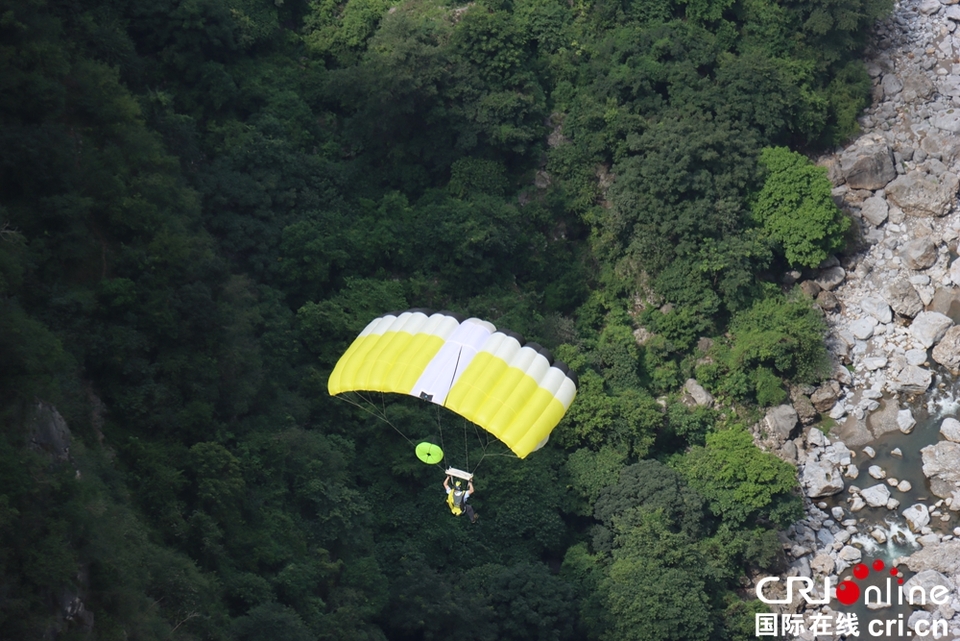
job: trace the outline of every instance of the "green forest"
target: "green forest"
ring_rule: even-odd
[[[831,198],[826,173],[807,158],[854,136],[872,85],[861,60],[873,24],[891,10],[889,0],[125,0],[0,0],[0,640],[614,640],[729,641],[755,638],[750,576],[783,568],[778,532],[803,514],[794,467],[756,448],[748,428],[795,385],[816,382],[829,373],[822,315],[810,299],[779,284],[784,270],[810,268],[857,240]],[[548,347],[580,376],[578,396],[544,448],[525,459],[487,455],[475,477],[477,524],[452,516],[444,502],[443,472],[416,459],[411,444],[447,426],[446,451],[473,457],[458,418],[407,396],[377,400],[389,423],[327,393],[327,379],[340,355],[370,320],[388,311],[415,307],[447,310],[488,320]],[[31,427],[55,407],[71,432],[68,453],[43,449]],[[682,403],[682,386],[693,376],[718,399],[713,408]]]

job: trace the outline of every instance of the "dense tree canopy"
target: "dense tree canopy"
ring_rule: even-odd
[[[111,0],[0,0],[0,589],[0,639],[267,639],[743,639],[758,606],[738,593],[746,574],[778,564],[777,530],[799,514],[793,469],[756,448],[743,425],[759,406],[782,402],[788,383],[817,381],[824,373],[823,320],[805,299],[763,279],[772,268],[815,264],[841,246],[846,222],[830,202],[824,175],[795,151],[836,144],[852,133],[871,86],[858,55],[889,0],[539,0],[417,1]],[[371,318],[415,305],[481,316],[551,348],[579,374],[579,396],[546,447],[522,461],[473,442],[472,428],[413,399],[376,398],[374,412],[329,397],[325,383],[340,354]],[[442,474],[413,457],[413,439],[434,434],[439,424],[454,435],[444,449],[476,466],[476,525],[452,517],[443,505]],[[680,387],[694,375],[719,398],[714,409],[684,405]]]

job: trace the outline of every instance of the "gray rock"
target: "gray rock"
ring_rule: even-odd
[[[46,454],[56,461],[65,461],[69,458],[72,436],[66,422],[53,405],[42,401],[35,404],[29,414],[25,423],[26,427],[28,446],[32,449]]]
[[[862,450],[863,453],[868,457],[872,459],[876,456],[876,453],[873,447],[869,446],[865,446]]]
[[[947,19],[960,22],[960,7],[953,5],[946,8],[945,16]]]
[[[897,490],[904,493],[909,492],[912,488],[912,483],[905,479],[899,482],[896,486]]]
[[[694,379],[690,378],[685,382],[684,389],[687,394],[691,397],[694,403],[698,406],[712,407],[714,403],[714,399],[710,393],[706,390]]]
[[[920,312],[913,321],[910,327],[910,332],[914,339],[924,347],[928,348],[932,346],[942,339],[948,329],[953,325],[953,321],[948,316],[935,312]]]
[[[930,518],[929,509],[925,504],[917,503],[906,509],[901,512],[912,532],[920,532],[921,529],[929,524]]]
[[[851,189],[875,190],[884,188],[887,184],[897,176],[892,153],[885,141],[880,137],[860,139],[858,146],[844,153],[841,159],[841,169],[847,185]]]
[[[898,314],[911,318],[915,316],[923,310],[923,304],[915,288],[905,279],[901,278],[894,281],[887,286],[884,291],[884,297],[894,311]]]
[[[960,375],[960,326],[954,325],[947,330],[941,339],[933,349],[932,356],[935,361],[950,370],[953,375]]]
[[[927,351],[923,349],[910,349],[905,352],[904,356],[908,364],[913,365],[923,365],[927,360]]]
[[[850,324],[849,328],[854,337],[860,340],[867,340],[873,336],[874,330],[878,323],[876,319],[872,317],[866,317],[857,320]]]
[[[932,96],[936,89],[935,85],[925,74],[919,73],[908,74],[903,80],[903,88],[900,97],[907,102],[913,102],[919,99],[923,100]],[[926,138],[930,138],[929,134]]]
[[[912,415],[912,411],[909,409],[899,410],[897,416],[897,425],[901,432],[908,435],[916,425],[916,421]]]
[[[808,459],[801,476],[801,482],[807,489],[807,497],[814,498],[829,496],[841,492],[844,488],[844,482],[838,465],[825,461],[817,461]]]
[[[938,257],[937,247],[933,239],[928,236],[924,236],[908,242],[904,245],[900,253],[902,259],[906,267],[913,270],[921,270],[926,269],[935,264]]]
[[[920,5],[919,8],[920,13],[927,15],[931,15],[936,13],[941,10],[941,5],[939,0],[923,0]]]
[[[856,563],[860,561],[862,557],[862,552],[857,548],[849,545],[843,547],[837,554],[838,558],[849,563]]]
[[[953,133],[960,133],[960,111],[954,109],[950,109],[933,117],[930,121],[933,126],[939,129]]]
[[[892,320],[892,311],[889,305],[881,299],[867,296],[860,301],[860,306],[863,312],[871,316],[881,323],[890,323]]]
[[[943,600],[944,596],[949,595],[954,591],[954,583],[937,570],[927,569],[919,572],[904,583],[902,588],[905,602],[915,606],[922,606],[928,610],[934,610],[938,607],[931,598],[931,591],[937,587],[942,588],[937,592],[938,600]],[[926,595],[926,604],[921,599],[920,592],[913,592],[917,599],[910,601],[911,589],[918,587],[923,588],[922,594]]]
[[[816,300],[817,304],[825,311],[829,312],[837,310],[840,306],[840,302],[834,293],[830,291],[821,291]]]
[[[952,417],[947,417],[942,422],[939,430],[944,439],[956,443],[960,443],[960,421]]]
[[[883,79],[881,84],[884,92],[884,97],[889,100],[898,94],[903,89],[903,84],[899,78],[895,74],[889,73],[883,76]]]
[[[820,552],[811,560],[810,565],[812,571],[823,576],[827,576],[833,573],[835,568],[835,563],[831,555],[827,552]]]
[[[902,368],[894,370],[891,374],[890,381],[896,391],[910,394],[925,392],[929,387],[932,381],[933,373],[929,370],[916,366],[905,364]]]
[[[867,488],[863,489],[860,494],[866,504],[872,507],[885,507],[891,496],[890,489],[884,484],[878,484]]]
[[[876,196],[865,199],[861,206],[861,216],[866,220],[875,226],[879,226],[885,222],[888,216],[888,206],[886,200]]]
[[[816,428],[809,428],[806,433],[806,439],[808,447],[826,447],[830,444],[823,432]]]
[[[822,270],[816,282],[821,288],[829,291],[837,287],[844,280],[846,273],[842,267],[838,266],[835,266]]]
[[[819,412],[828,412],[835,404],[839,396],[841,390],[839,384],[835,381],[827,381],[815,390],[810,399],[815,409]]]
[[[888,200],[903,210],[905,214],[917,217],[937,217],[945,215],[953,209],[960,181],[954,173],[945,173],[938,182],[919,172],[912,173],[900,176],[887,186],[885,193]]]
[[[922,461],[922,471],[929,480],[932,493],[941,498],[951,498],[960,486],[960,444],[949,441],[940,441],[934,445],[929,445],[921,449]]]
[[[876,465],[871,465],[868,469],[868,474],[873,478],[879,480],[886,478],[887,474],[880,466]]]
[[[801,394],[796,396],[793,400],[793,406],[802,425],[811,425],[818,419],[819,414],[811,402],[809,397]]]
[[[764,423],[767,432],[775,437],[778,443],[782,443],[790,439],[793,431],[796,427],[798,423],[798,414],[792,406],[784,404],[770,409],[765,416]]]
[[[960,574],[960,540],[952,540],[948,541],[942,541],[936,544],[925,547],[921,550],[909,556],[906,560],[907,567],[914,572],[922,572],[926,570],[933,570],[945,575],[951,576]]]
[[[802,291],[809,296],[815,299],[819,294],[822,290],[820,286],[814,281],[810,280],[807,280],[802,282],[799,286]]]

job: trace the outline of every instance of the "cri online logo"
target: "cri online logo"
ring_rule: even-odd
[[[896,567],[890,567],[884,590],[875,585],[867,587],[863,592],[865,605],[892,606],[894,596],[899,606],[905,603],[926,605],[928,601],[938,606],[949,602],[949,590],[944,586],[933,586],[928,596],[924,587],[919,585],[912,586],[905,596],[902,586],[904,582],[902,575]],[[757,582],[756,591],[758,599],[767,604],[787,604],[793,601],[794,586],[799,585],[796,591],[807,603],[821,605],[829,603],[832,589],[830,576],[823,579],[822,599],[815,599],[812,595],[814,584],[812,579],[805,577],[787,577],[786,582],[786,596],[782,599],[772,599],[765,596],[764,589],[768,583],[777,583],[781,580],[777,577],[767,577]],[[848,606],[857,602],[861,595],[861,587],[852,580],[844,580],[837,585],[835,596],[840,603]],[[853,567],[853,574],[856,579],[862,581],[870,575],[870,569],[864,562]],[[872,569],[877,572],[883,572],[886,568],[884,561],[878,559],[872,562]],[[892,584],[895,578],[897,586],[895,592]]]

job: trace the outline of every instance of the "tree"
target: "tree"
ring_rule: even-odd
[[[792,265],[815,267],[825,260],[830,253],[841,248],[844,242],[844,233],[850,225],[849,219],[838,209],[831,196],[832,185],[826,176],[826,169],[814,165],[802,155],[783,147],[767,147],[760,153],[760,164],[769,172],[763,186],[752,205],[753,216],[771,239],[780,245],[788,262]]]
[[[758,519],[765,519],[783,528],[803,515],[795,469],[784,461],[756,447],[749,432],[738,424],[707,435],[705,447],[695,446],[677,460],[678,470],[692,487],[709,500],[711,511],[729,524],[740,527]]]

